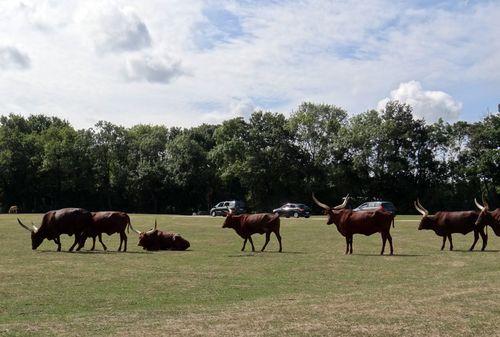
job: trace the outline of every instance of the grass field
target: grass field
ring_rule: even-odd
[[[0,215],[0,336],[142,336],[146,335],[183,336],[465,336],[500,336],[500,239],[491,232],[488,252],[467,252],[474,236],[454,235],[455,251],[440,251],[441,239],[428,231],[417,231],[418,217],[400,217],[392,231],[396,256],[378,256],[381,245],[380,235],[354,237],[354,256],[344,256],[345,242],[333,226],[325,226],[325,218],[299,219],[282,219],[283,253],[278,253],[274,235],[266,253],[239,252],[243,241],[231,230],[221,228],[223,218],[140,215],[132,215],[132,222],[138,230],[149,229],[156,216],[160,228],[178,232],[191,242],[191,250],[184,252],[146,252],[137,247],[137,235],[129,233],[128,253],[102,252],[99,242],[97,252],[57,253],[55,243],[46,241],[35,251],[31,251],[30,234],[15,223],[15,216]],[[114,251],[118,246],[118,236],[104,236],[104,242]],[[21,215],[22,219],[39,223],[41,215]],[[69,248],[72,238],[64,236],[63,251]],[[264,236],[255,236],[256,248],[260,249]]]

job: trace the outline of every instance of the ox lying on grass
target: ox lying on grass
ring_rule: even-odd
[[[180,235],[176,233],[168,232],[157,230],[157,223],[155,219],[154,228],[148,231],[144,232],[140,232],[136,230],[131,227],[135,232],[139,234],[139,239],[138,246],[142,246],[146,250],[150,251],[167,250],[182,251],[186,250],[190,247],[190,243]]]
[[[253,214],[233,215],[231,210],[226,216],[224,223],[222,228],[233,228],[239,236],[243,238],[244,242],[241,251],[245,251],[246,242],[249,241],[252,247],[252,251],[256,251],[252,240],[251,235],[256,234],[266,234],[266,240],[261,250],[264,251],[270,240],[271,233],[274,233],[277,238],[279,245],[279,252],[282,252],[282,245],[280,233],[280,220],[279,215],[266,213],[260,214]]]
[[[432,230],[439,236],[443,237],[443,241],[441,249],[443,251],[447,239],[449,240],[450,250],[453,250],[452,233],[460,233],[464,235],[474,231],[474,241],[469,250],[473,250],[481,234],[483,244],[481,250],[485,250],[487,243],[487,236],[485,233],[484,228],[475,225],[479,213],[474,211],[460,211],[450,212],[442,211],[432,215],[421,205],[418,199],[413,203],[418,212],[423,215],[418,228],[420,230]]]
[[[490,226],[496,235],[496,236],[500,236],[500,208],[496,208],[493,212],[489,210],[489,206],[485,198],[483,196],[483,205],[479,204],[475,199],[476,206],[480,209],[480,213],[476,221],[476,225],[480,228],[485,228],[486,226]]]
[[[122,251],[122,243],[124,253],[127,249],[127,237],[125,230],[132,227],[129,216],[126,213],[117,211],[103,211],[99,212],[93,212],[91,225],[87,228],[81,245],[84,245],[86,238],[92,237],[93,243],[91,250],[95,249],[96,236],[98,238],[104,250],[108,250],[102,239],[102,234],[105,233],[109,236],[117,232],[120,236],[120,243],[118,251]]]
[[[353,234],[363,234],[367,236],[377,233],[381,233],[383,243],[381,253],[383,256],[384,252],[387,239],[390,245],[390,255],[393,255],[393,248],[392,237],[390,233],[391,222],[394,227],[394,214],[382,210],[368,211],[361,211],[355,212],[349,209],[345,209],[350,196],[346,196],[343,203],[335,207],[331,207],[321,202],[315,197],[313,192],[312,197],[316,204],[324,209],[328,216],[327,225],[335,224],[340,234],[344,236],[346,240],[346,250],[345,254],[352,254],[353,250]]]
[[[77,250],[80,250],[82,246],[81,244],[84,232],[90,225],[92,221],[92,216],[90,212],[84,209],[78,208],[65,208],[54,211],[50,211],[44,214],[40,228],[38,228],[34,225],[30,228],[17,219],[20,225],[27,230],[31,232],[32,248],[34,251],[42,243],[44,239],[53,240],[58,246],[57,251],[61,251],[60,235],[62,234],[75,235],[75,241],[68,251],[73,251],[73,250],[77,243],[80,243]]]

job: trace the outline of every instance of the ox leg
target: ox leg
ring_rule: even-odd
[[[80,235],[76,234],[75,235],[75,239],[73,244],[69,249],[69,250],[71,253],[77,244],[78,242],[78,246],[76,250],[78,251],[84,246],[86,238],[84,236],[83,239]]]
[[[127,237],[125,233],[125,231],[121,232],[120,233],[120,240],[123,241],[124,245],[123,248],[123,252],[126,252],[127,248]]]
[[[58,246],[57,251],[59,252],[61,251],[61,247],[60,238],[59,236],[55,238],[54,237],[54,241],[57,245]]]
[[[448,234],[448,238],[450,245],[450,251],[454,250],[453,249],[452,235],[450,234]]]
[[[484,229],[485,228],[481,229],[480,233],[482,240],[482,246],[481,250],[484,251],[487,245],[488,239],[488,237],[484,230]]]
[[[346,256],[349,252],[349,248],[350,242],[349,236],[347,236],[345,237],[346,243],[346,249],[345,254]]]
[[[274,232],[277,238],[279,245],[279,252],[282,252],[282,240],[279,230],[277,230]]]
[[[99,241],[101,244],[105,252],[107,249],[107,248],[105,244],[103,243],[102,238],[102,234],[100,234],[98,235]],[[95,243],[95,239],[94,237],[94,241]]]
[[[443,241],[442,245],[441,250],[444,250],[446,241],[446,235],[443,236]]]
[[[248,238],[245,238],[244,241],[243,246],[241,250],[242,251],[246,250],[245,249],[245,248]]]
[[[348,242],[349,254],[352,254],[353,252],[353,235],[351,234],[352,235],[348,235]]]
[[[251,244],[252,248],[252,252],[255,252],[255,249],[253,241],[250,235],[248,238],[248,239]]]
[[[93,242],[92,246],[90,250],[92,251],[96,249],[95,248],[96,237],[94,237],[96,236],[92,237]]]
[[[121,235],[120,236],[120,244],[118,250],[119,251],[121,251],[123,239]]]
[[[472,245],[469,250],[470,251],[474,250],[474,248],[479,238],[479,234],[478,230],[474,230],[474,240]]]
[[[387,235],[388,242],[389,240],[390,248],[390,255],[393,255],[394,253],[392,238],[391,234],[389,232]]]
[[[385,250],[385,247],[387,239],[387,233],[383,232],[381,232],[382,242],[383,242],[382,245],[382,249],[380,255],[383,255]]]
[[[266,234],[265,243],[262,248],[261,251],[264,251],[266,247],[270,240],[270,234],[272,233],[268,232],[266,233],[264,234]]]

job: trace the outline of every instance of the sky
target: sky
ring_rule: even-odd
[[[443,1],[417,0],[412,1],[380,0],[353,1],[339,0],[243,0],[225,1],[171,0],[111,1],[0,0],[0,114],[44,114],[64,118],[79,128],[87,128],[102,120],[126,126],[149,124],[188,127],[205,123],[216,123],[238,116],[248,117],[254,110],[274,111],[289,115],[304,101],[333,104],[355,114],[371,109],[382,109],[388,100],[398,100],[412,105],[415,115],[431,123],[440,118],[452,122],[458,120],[476,121],[497,110],[500,96],[500,1],[458,0]]]

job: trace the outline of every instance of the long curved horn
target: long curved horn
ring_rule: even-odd
[[[485,207],[480,204],[476,199],[475,197],[474,200],[476,206],[479,210],[483,211]]]
[[[129,221],[128,225],[130,229],[136,233],[136,234],[140,235],[141,233],[141,232],[135,229],[132,225],[130,221]]]
[[[419,200],[419,198],[417,198],[416,204],[418,207],[419,212],[423,215],[426,216],[428,216],[429,212],[422,206]]]
[[[424,216],[425,216],[425,212],[419,208],[417,203],[418,202],[414,201],[414,206],[418,212],[422,214]]]
[[[150,230],[145,232],[145,234],[150,234],[154,232],[157,228],[157,221],[155,218],[155,223],[154,228],[153,228]]]
[[[314,191],[312,194],[312,197],[315,203],[319,206],[324,209],[329,210],[331,209],[331,207],[323,203],[322,203],[317,199],[316,198],[314,194]]]
[[[31,232],[33,232],[33,229],[31,229],[22,223],[18,217],[17,219],[18,223],[25,229]]]
[[[34,224],[32,221],[32,226],[34,230],[35,234],[38,230],[38,229]]]
[[[349,194],[348,194],[342,199],[344,199],[343,203],[339,205],[334,207],[334,209],[338,210],[339,209],[344,209],[347,205],[349,198]]]

